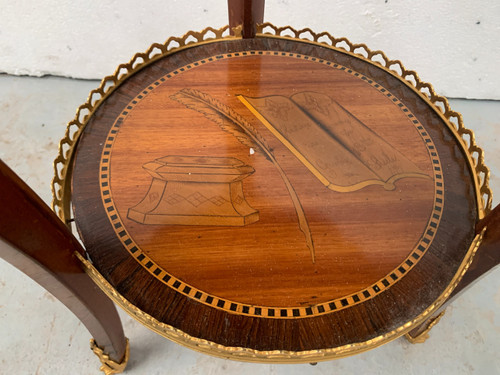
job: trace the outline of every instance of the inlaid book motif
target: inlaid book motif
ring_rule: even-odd
[[[288,97],[276,95],[257,98],[239,96],[239,98],[266,127],[329,189],[342,192],[354,191],[373,184],[381,185],[387,190],[393,190],[395,180],[407,177],[430,178],[413,163],[353,115],[336,101],[324,94],[313,92],[301,92]]]

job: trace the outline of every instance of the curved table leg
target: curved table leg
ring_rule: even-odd
[[[56,297],[78,317],[94,337],[94,352],[99,355],[103,365],[101,369],[107,374],[122,372],[128,359],[128,343],[124,335],[120,319],[114,305],[83,270],[75,252],[85,256],[85,251],[64,225],[56,216],[26,184],[0,160],[0,257],[4,259],[29,276]]]
[[[433,326],[440,320],[444,313],[447,305],[477,280],[500,263],[500,204],[483,219],[477,225],[476,230],[476,234],[481,232],[485,228],[483,239],[468,270],[465,274],[460,282],[445,303],[430,317],[419,326],[415,328],[406,334],[406,338],[412,343],[422,343],[429,337],[428,333]]]

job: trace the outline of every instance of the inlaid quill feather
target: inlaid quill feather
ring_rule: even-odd
[[[314,246],[308,222],[299,199],[287,176],[275,158],[265,140],[249,122],[232,109],[211,96],[198,90],[186,88],[171,96],[171,98],[200,113],[210,120],[216,123],[222,130],[231,134],[237,138],[239,142],[246,146],[251,148],[263,155],[274,164],[285,184],[291,198],[297,215],[299,227],[305,237],[307,246],[311,254],[312,262],[315,263],[315,253]]]

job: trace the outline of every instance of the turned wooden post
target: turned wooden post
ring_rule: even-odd
[[[228,0],[229,25],[231,29],[242,24],[242,38],[251,38],[255,37],[256,31],[256,25],[263,22],[264,8],[265,0]]]

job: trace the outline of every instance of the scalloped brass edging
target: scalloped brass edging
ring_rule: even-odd
[[[336,348],[297,352],[285,351],[259,351],[247,348],[227,347],[215,343],[190,336],[175,328],[160,322],[131,304],[113,288],[92,265],[79,254],[75,255],[80,259],[88,274],[104,292],[134,318],[154,331],[180,344],[201,352],[225,358],[251,362],[302,363],[322,361],[357,354],[384,344],[406,333],[423,322],[446,301],[469,267],[482,238],[484,232],[476,236],[452,281],[438,299],[416,318],[388,333],[364,342],[351,344]],[[491,209],[492,195],[489,185],[489,170],[484,164],[483,150],[476,145],[473,132],[465,128],[460,114],[451,110],[446,99],[435,94],[433,87],[429,84],[421,81],[416,72],[405,69],[399,60],[389,60],[383,52],[369,50],[365,44],[352,44],[345,38],[335,38],[325,32],[317,34],[308,29],[296,30],[288,26],[280,28],[267,23],[258,26],[258,38],[279,38],[295,40],[300,42],[314,44],[356,57],[388,72],[417,93],[445,122],[459,142],[469,163],[474,179],[479,218],[484,217]],[[161,58],[184,49],[225,40],[241,39],[241,28],[235,29],[235,36],[227,35],[230,27],[226,26],[220,29],[207,28],[198,33],[189,32],[181,38],[171,37],[163,44],[154,44],[144,53],[137,53],[129,63],[119,65],[114,74],[106,77],[102,80],[99,88],[91,91],[86,103],[79,107],[74,118],[68,125],[65,136],[60,143],[58,156],[54,162],[55,175],[52,184],[53,202],[52,206],[57,215],[67,224],[70,218],[72,161],[78,140],[89,119],[107,97],[127,79],[145,67]],[[266,28],[271,28],[275,34],[263,33]],[[293,33],[293,37],[285,35],[287,31]]]
[[[79,253],[75,252],[76,257],[81,261],[85,271],[91,278],[103,291],[110,298],[121,307],[133,318],[153,331],[179,344],[199,352],[223,358],[248,362],[285,363],[307,363],[337,359],[360,353],[375,348],[391,341],[405,334],[423,322],[437,310],[449,297],[469,268],[480,245],[486,230],[486,226],[480,234],[476,235],[465,257],[449,285],[434,302],[416,318],[387,333],[366,341],[345,345],[340,347],[305,351],[285,351],[281,350],[267,351],[261,351],[253,349],[240,347],[229,347],[191,336],[178,329],[159,321],[150,315],[137,308],[116,291],[100,273],[96,270],[94,266]]]
[[[99,108],[103,101],[127,79],[147,66],[161,58],[185,49],[216,42],[222,40],[241,39],[241,25],[233,29],[234,35],[229,35],[229,26],[225,26],[219,29],[208,27],[199,32],[188,31],[183,37],[169,37],[164,44],[155,43],[150,46],[146,52],[135,54],[128,64],[119,64],[113,75],[107,76],[103,78],[98,88],[91,91],[86,102],[77,109],[74,119],[68,123],[65,135],[59,145],[59,153],[53,163],[54,175],[51,186],[53,199],[52,208],[61,220],[68,226],[70,217],[72,161],[77,143],[82,132],[94,112]]]
[[[300,41],[326,47],[361,59],[383,69],[395,77],[418,94],[438,114],[455,136],[461,146],[468,161],[474,180],[479,219],[483,218],[490,212],[492,203],[492,192],[489,186],[490,170],[484,163],[484,152],[475,142],[474,132],[464,127],[462,115],[458,112],[452,111],[446,98],[436,94],[431,84],[421,81],[417,73],[412,70],[407,70],[399,60],[391,60],[380,50],[371,51],[365,44],[353,44],[346,38],[336,38],[326,32],[316,33],[309,28],[297,30],[290,26],[278,27],[268,23],[264,23],[257,26],[257,37],[267,37]],[[286,35],[287,32],[294,35]],[[379,55],[379,60],[375,59]]]
[[[451,110],[447,99],[436,94],[432,86],[428,83],[422,82],[415,71],[405,69],[400,60],[391,60],[380,50],[371,51],[365,44],[354,44],[345,38],[335,38],[326,32],[315,33],[309,28],[296,30],[289,26],[277,27],[268,22],[257,26],[257,37],[289,39],[314,44],[341,52],[363,60],[385,70],[417,93],[442,118],[461,145],[473,174],[479,219],[487,215],[491,209],[492,201],[492,194],[489,184],[490,170],[484,165],[484,152],[475,142],[475,134],[464,126],[462,115]],[[128,78],[154,61],[184,49],[219,41],[241,38],[241,26],[234,29],[235,36],[226,35],[229,31],[229,25],[219,29],[208,27],[200,32],[190,31],[180,38],[171,36],[164,44],[155,43],[144,53],[136,53],[129,63],[119,65],[114,74],[106,77],[102,80],[99,88],[91,91],[86,103],[79,107],[73,120],[68,124],[65,136],[60,142],[58,156],[54,161],[54,177],[51,185],[53,197],[52,207],[61,220],[67,224],[70,218],[71,186],[71,165],[76,145],[83,129],[92,115],[107,97]],[[266,28],[271,29],[274,33],[264,32]],[[290,32],[294,36],[287,36],[285,32]],[[211,32],[215,37],[208,36]]]

